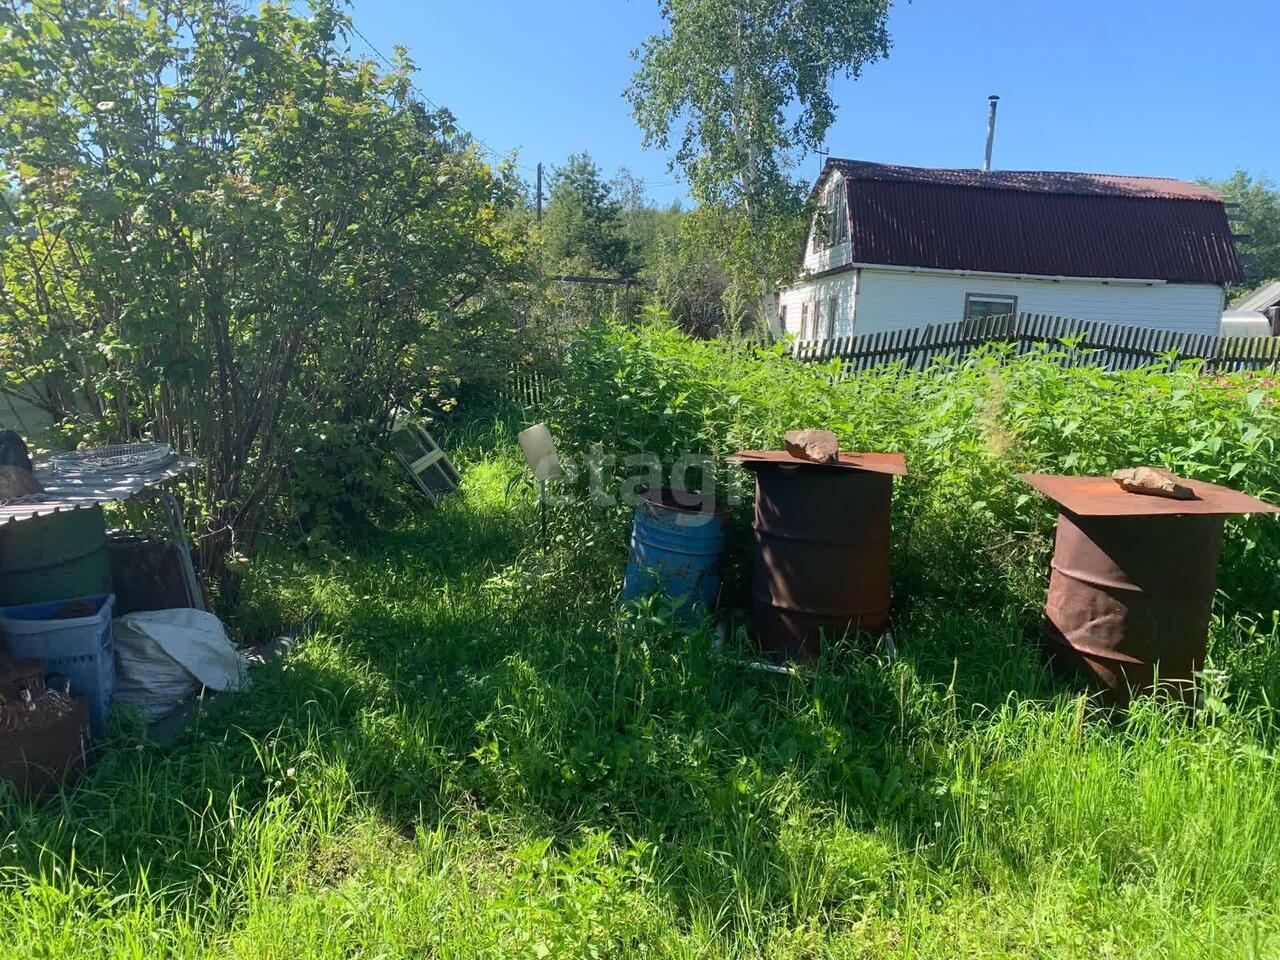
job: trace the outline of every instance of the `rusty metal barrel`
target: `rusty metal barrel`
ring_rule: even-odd
[[[1216,586],[1224,516],[1169,516],[1081,517],[1064,510],[1059,516],[1046,612],[1045,633],[1053,658],[1095,677],[1115,702],[1126,703],[1132,690],[1152,690],[1158,672],[1161,685],[1182,695],[1190,691],[1195,672],[1203,666]]]
[[[754,472],[757,480],[754,529],[756,551],[752,598],[752,626],[762,652],[783,659],[813,660],[819,656],[823,647],[857,634],[878,638],[888,626],[890,606],[890,520],[893,476],[905,473],[904,458],[895,454],[841,454],[838,464],[817,464],[795,458],[783,451],[742,451],[731,459]]]
[[[1211,484],[1187,480],[1197,499],[1180,501],[1126,492],[1109,477],[1064,477],[1028,475],[1023,478],[1060,505],[1044,624],[1048,653],[1056,664],[1080,671],[1097,682],[1109,702],[1124,706],[1135,693],[1160,690],[1187,699],[1193,694],[1195,674],[1204,664],[1225,519],[1230,514],[1274,511],[1273,507],[1239,492]]]

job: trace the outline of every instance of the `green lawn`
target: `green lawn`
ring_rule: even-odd
[[[323,626],[288,661],[261,670],[254,691],[222,701],[174,746],[159,748],[123,725],[80,787],[47,807],[3,806],[0,935],[5,957],[436,957],[1233,957],[1280,955],[1280,781],[1272,711],[1223,706],[1193,721],[1142,704],[1122,723],[1087,711],[1075,688],[1047,677],[1026,643],[1024,617],[924,600],[901,609],[897,663],[845,654],[810,677],[759,673],[713,653],[711,634],[616,609],[623,546],[607,526],[595,541],[573,534],[539,554],[531,504],[506,486],[522,470],[509,432],[500,425],[459,453],[465,486],[438,510],[407,517],[337,557],[270,552],[258,565],[239,629],[248,635],[318,608]],[[1213,649],[1260,662],[1277,644],[1275,626],[1259,634],[1219,628]]]

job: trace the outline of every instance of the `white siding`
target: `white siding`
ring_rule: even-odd
[[[812,281],[801,282],[783,291],[779,304],[785,311],[785,333],[799,338],[803,305],[807,303],[811,316],[816,304],[820,308],[819,336],[826,336],[829,302],[831,297],[837,297],[835,336],[845,336],[852,333],[854,304],[857,287],[857,271],[848,270]]]
[[[951,323],[964,319],[966,293],[1017,296],[1017,311],[1078,319],[1216,335],[1223,306],[1223,290],[1213,284],[1160,284],[1108,283],[1090,280],[1039,280],[992,274],[975,275],[887,270],[866,267],[859,270],[853,331],[859,335],[907,327]],[[853,270],[821,281],[828,282],[853,274]]]
[[[851,248],[849,239],[830,247],[824,247],[814,252],[813,234],[816,223],[816,217],[811,226],[806,242],[803,272],[807,274],[821,272],[850,262]],[[829,180],[831,190],[844,189],[842,176],[834,172]],[[822,196],[826,195],[828,187],[824,187]]]

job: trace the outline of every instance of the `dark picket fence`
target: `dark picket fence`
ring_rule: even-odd
[[[970,321],[893,330],[866,335],[796,341],[791,348],[794,358],[806,362],[843,361],[843,375],[890,363],[902,363],[905,367],[920,369],[941,358],[960,359],[981,346],[996,343],[1008,344],[1015,353],[1026,353],[1050,344],[1065,364],[1099,366],[1109,370],[1127,370],[1156,363],[1173,354],[1179,359],[1204,359],[1206,372],[1280,371],[1280,338],[1234,338],[1071,319],[1040,314],[1023,313]]]
[[[554,370],[531,368],[512,373],[498,387],[499,395],[509,402],[526,409],[535,409],[541,406],[550,389],[554,388],[557,382],[557,376]]]

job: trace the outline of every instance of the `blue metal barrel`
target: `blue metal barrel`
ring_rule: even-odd
[[[720,587],[720,560],[726,540],[727,512],[709,496],[665,489],[643,493],[637,502],[630,548],[630,554],[623,585],[622,600],[631,600],[657,589],[677,602],[677,611],[690,614],[696,609],[709,610],[714,607]]]

